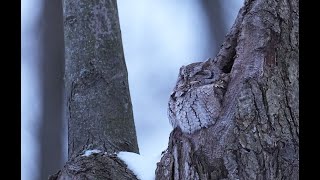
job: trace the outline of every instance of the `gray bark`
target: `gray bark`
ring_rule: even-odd
[[[67,113],[69,125],[68,134],[68,156],[71,158],[76,155],[87,149],[98,149],[102,151],[111,153],[121,151],[126,151],[139,153],[137,142],[128,82],[127,71],[125,63],[118,15],[117,4],[115,0],[94,0],[90,1],[82,0],[64,0],[64,7],[65,53],[65,78],[67,105],[68,111]]]
[[[205,63],[219,68],[219,71],[212,68],[213,74],[217,71],[229,74],[230,80],[226,87],[226,91],[221,102],[220,116],[207,128],[203,127],[192,133],[185,133],[178,127],[174,129],[170,135],[168,147],[157,166],[156,173],[156,179],[262,179],[299,179],[299,47],[299,13],[298,0],[246,0],[244,6],[240,11],[236,20],[218,54],[213,60],[209,60]],[[210,114],[205,108],[202,112]]]
[[[64,163],[63,154],[63,117],[63,84],[64,62],[63,22],[62,11],[62,1],[43,0],[42,4],[41,13],[41,20],[37,26],[40,30],[39,39],[41,49],[39,50],[40,54],[39,69],[42,71],[39,77],[40,81],[41,92],[39,98],[42,102],[41,116],[38,131],[38,137],[40,150],[39,151],[39,170],[40,174],[39,179],[42,180],[47,178],[51,174],[57,171]]]
[[[131,100],[129,92],[128,77],[123,51],[119,20],[116,0],[65,0],[63,5],[64,15],[65,60],[65,84],[67,104],[68,132],[68,161],[62,170],[56,174],[51,176],[50,179],[137,179],[135,175],[130,171],[122,161],[113,154],[120,151],[125,151],[139,153],[133,116]],[[92,155],[88,157],[82,156],[85,150],[91,149],[97,149],[102,152],[97,155]]]
[[[109,154],[109,155],[102,153],[91,155],[87,157],[85,156],[78,156],[67,162],[63,169],[50,177],[49,180],[57,180],[55,179],[64,180],[137,180],[137,178],[124,162],[115,155]]]

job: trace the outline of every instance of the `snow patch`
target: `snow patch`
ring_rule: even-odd
[[[160,161],[161,155],[157,154],[151,155],[153,156],[147,155],[149,156],[140,155],[135,153],[129,152],[119,152],[117,156],[127,164],[129,169],[132,170],[137,177],[142,180],[154,180],[155,178],[156,163]]]
[[[87,157],[93,154],[96,154],[101,152],[101,151],[97,149],[92,149],[94,150],[86,150],[82,156],[86,156]]]

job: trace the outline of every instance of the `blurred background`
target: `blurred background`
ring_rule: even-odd
[[[202,61],[215,56],[226,35],[233,23],[240,8],[243,4],[243,0],[174,0],[138,0],[134,1],[118,0],[118,7],[125,58],[129,76],[129,85],[140,153],[145,158],[142,162],[148,166],[153,174],[162,151],[166,149],[170,133],[172,129],[167,117],[167,105],[170,94],[177,80],[179,69],[182,65]],[[64,117],[63,79],[64,69],[64,56],[62,10],[62,0],[22,0],[21,13],[21,51],[21,136],[21,180],[43,180],[61,168],[67,160],[67,123]]]

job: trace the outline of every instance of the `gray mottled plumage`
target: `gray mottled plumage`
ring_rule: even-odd
[[[211,59],[206,60],[208,61],[194,63],[181,67],[176,85],[170,97],[169,102],[168,113],[170,122],[173,128],[179,127],[185,133],[192,133],[203,127],[207,127],[215,122],[219,115],[221,109],[223,96],[224,96],[225,88],[229,80],[228,74],[222,73],[220,69],[214,65]]]

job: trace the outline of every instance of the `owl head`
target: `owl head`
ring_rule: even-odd
[[[190,88],[194,87],[198,87],[207,84],[211,83],[217,79],[217,75],[221,72],[217,71],[213,65],[214,64],[210,61],[211,59],[206,60],[208,61],[192,63],[186,66],[182,66],[179,71],[179,74],[175,89],[176,92],[180,91],[183,92],[188,91]]]

